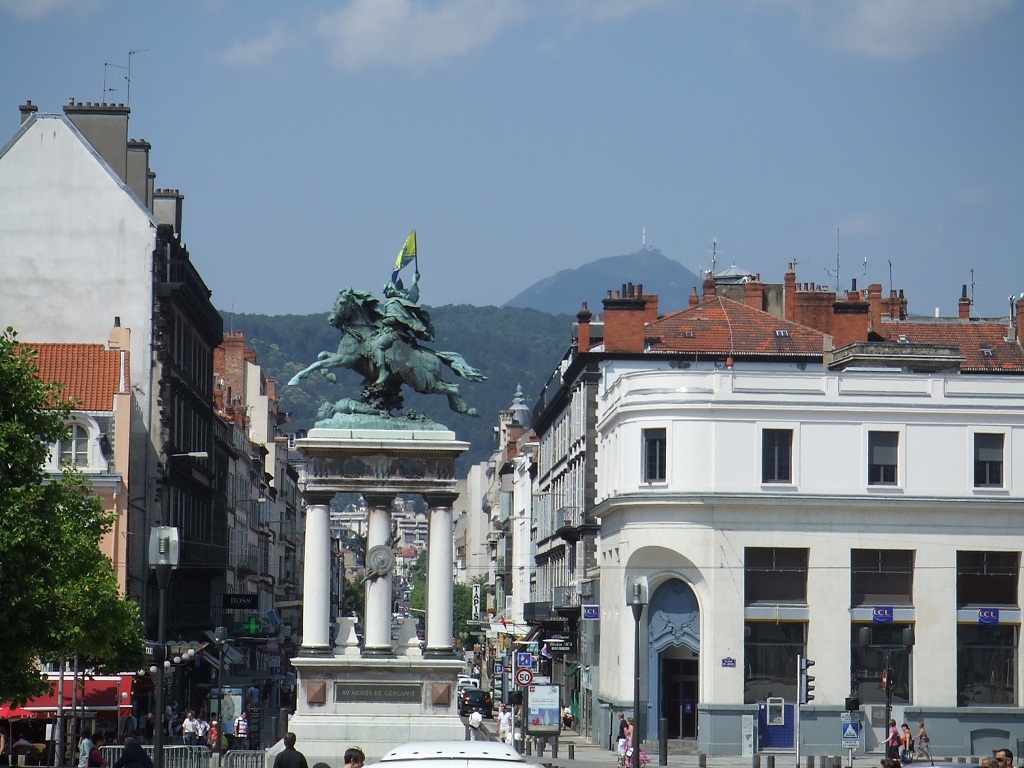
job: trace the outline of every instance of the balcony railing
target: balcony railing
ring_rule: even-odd
[[[580,604],[580,598],[578,586],[574,585],[567,585],[557,586],[553,588],[553,592],[552,607],[556,610],[570,608],[577,608]]]

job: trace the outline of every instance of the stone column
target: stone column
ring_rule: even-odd
[[[367,539],[367,568],[365,614],[366,618],[364,656],[390,657],[394,655],[391,637],[392,605],[393,552],[390,559],[391,566],[386,573],[373,573],[375,560],[373,551],[375,547],[384,547],[390,551],[389,541],[392,533],[392,504],[396,495],[383,493],[363,493],[369,507]]]
[[[326,656],[334,654],[329,643],[330,621],[331,543],[329,517],[329,504],[316,503],[307,505],[305,526],[303,585],[304,595],[302,632],[303,637],[300,655],[309,656]]]
[[[453,535],[453,514],[452,507],[457,497],[453,492],[432,492],[424,495],[430,509],[429,518],[426,624],[426,647],[425,656],[435,658],[450,658],[454,656],[453,643],[453,620],[454,586],[453,563],[454,548]]]

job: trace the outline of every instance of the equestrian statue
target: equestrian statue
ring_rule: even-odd
[[[434,350],[423,344],[434,340],[434,330],[428,311],[419,305],[419,272],[417,263],[413,283],[406,288],[398,274],[406,262],[416,258],[415,230],[399,254],[391,279],[383,289],[383,302],[371,293],[351,288],[340,290],[327,321],[341,332],[342,337],[336,352],[322,351],[315,362],[298,372],[288,383],[294,385],[316,371],[333,383],[338,380],[332,368],[349,368],[364,377],[360,400],[345,399],[320,409],[320,418],[327,419],[342,414],[364,414],[387,418],[404,408],[403,383],[420,393],[445,395],[452,411],[476,417],[479,413],[463,399],[459,385],[444,380],[442,364],[464,379],[478,383],[487,378],[455,352]]]

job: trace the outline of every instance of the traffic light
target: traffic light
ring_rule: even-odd
[[[808,674],[808,669],[816,663],[814,661],[806,658],[800,657],[799,662],[800,669],[799,678],[799,700],[800,704],[807,704],[814,699],[813,691],[814,687],[813,682],[815,679],[812,675]]]

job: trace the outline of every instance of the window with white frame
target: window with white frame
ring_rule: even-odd
[[[988,487],[1003,487],[1003,459],[1004,435],[997,433],[975,433],[974,438],[974,486],[979,488]]]
[[[69,434],[67,438],[60,441],[58,447],[59,464],[62,466],[85,467],[89,466],[89,434],[86,428],[79,424],[72,424],[69,429]]]
[[[664,482],[666,478],[667,458],[666,459],[667,440],[665,428],[643,429],[643,482]]]
[[[898,481],[898,461],[899,433],[890,431],[871,431],[868,435],[868,485],[896,485]]]

